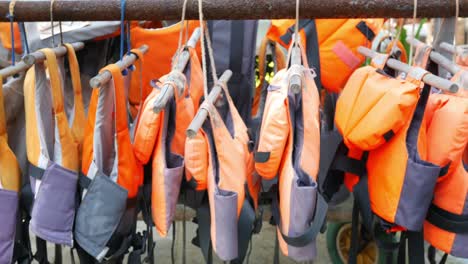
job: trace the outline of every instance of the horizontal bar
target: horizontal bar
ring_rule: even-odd
[[[441,50],[442,50],[451,54],[455,54],[456,52],[456,47],[448,43],[444,42],[441,42],[439,46]]]
[[[27,64],[31,65],[42,62],[46,59],[45,54],[39,51],[37,51],[30,54],[25,55],[22,60]],[[67,54],[67,50],[65,46],[57,46],[59,47],[53,48],[53,49],[57,57],[61,57]],[[85,45],[84,44],[83,42],[77,42],[71,44],[75,50],[76,51],[83,49]]]
[[[194,138],[205,121],[208,116],[208,112],[206,109],[200,108],[192,121],[186,131],[186,135],[190,138]],[[214,86],[208,96],[206,100],[210,103],[214,105],[222,91],[222,87],[218,83],[227,84],[232,75],[232,70],[226,70],[221,76],[218,81]]]
[[[413,17],[414,0],[310,0],[300,2],[300,18],[390,18],[394,17],[409,18]],[[295,1],[275,0],[203,0],[204,19],[228,19],[232,20],[247,19],[266,19],[295,18]],[[81,0],[63,0],[54,2],[53,13],[54,21],[93,21],[120,20],[120,0],[101,0],[97,1]],[[162,20],[180,20],[183,0],[133,0],[126,2],[126,20],[152,20],[156,18]],[[23,0],[16,2],[14,13],[16,21],[50,21],[50,0]],[[417,3],[417,16],[421,18],[428,17],[455,17],[455,0],[424,0]],[[198,13],[197,0],[189,0],[187,6],[186,19],[198,19]],[[7,21],[10,1],[2,0],[0,4],[0,21]],[[459,0],[459,17],[468,17],[468,0]]]
[[[112,77],[112,74],[108,71],[107,70],[103,72],[94,77],[90,80],[90,86],[94,88],[98,88],[109,81]],[[115,63],[122,70],[127,68],[131,65],[136,61],[137,57],[135,54],[131,53],[124,56],[123,59]],[[144,55],[147,52],[149,48],[147,45],[143,45],[138,48]]]
[[[456,64],[439,53],[435,51],[431,51],[430,55],[430,59],[437,64],[441,66],[448,71],[453,75],[457,73],[457,72],[461,70],[461,68],[456,65]],[[410,37],[409,36],[406,40],[407,42],[412,44],[413,46],[417,46],[422,44],[426,46],[426,44],[414,38]]]
[[[165,108],[167,103],[174,95],[174,90],[171,85],[165,84],[162,88],[161,92],[155,100],[153,110],[155,113],[159,113],[163,109]],[[181,52],[176,65],[176,70],[182,72],[187,65],[190,58],[190,53],[186,50]],[[194,48],[196,45],[200,37],[200,28],[196,28],[188,41],[187,46]],[[179,87],[179,90],[185,88],[183,87]]]
[[[450,81],[429,73],[424,76],[422,81],[425,83],[437,88],[453,93],[457,92],[459,88],[458,85]],[[398,71],[407,73],[411,70],[411,66],[394,59],[389,59],[387,62],[387,66],[393,69]],[[367,57],[372,58],[378,55],[378,53],[362,46],[358,47],[358,52]]]
[[[41,62],[45,60],[45,56],[41,51],[37,51],[27,55],[20,61],[11,66],[4,68],[0,70],[0,75],[4,78],[23,72],[29,69],[33,64]],[[65,55],[67,51],[64,46],[54,47],[53,50],[58,58]],[[84,43],[81,42],[71,43],[75,50],[80,50],[84,48]]]

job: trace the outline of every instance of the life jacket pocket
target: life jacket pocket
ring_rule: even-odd
[[[77,212],[75,231],[75,238],[77,242],[87,253],[91,255],[99,261],[103,260],[109,250],[108,243],[114,232],[118,227],[122,217],[125,212],[127,200],[127,191],[116,183],[106,176],[98,173],[91,182]]]
[[[176,208],[179,196],[180,188],[182,181],[183,174],[184,170],[184,160],[182,156],[172,153],[169,158],[167,162],[167,167],[163,169],[164,179],[165,204],[165,209],[166,213],[165,215],[166,227],[170,226],[174,220],[176,211]],[[168,230],[160,230],[160,233],[166,233]]]
[[[215,211],[214,220],[215,228],[211,228],[212,238],[215,238],[214,248],[217,254],[222,260],[232,260],[238,257],[238,222],[237,214],[238,208],[237,209],[238,201],[238,194],[234,192],[220,189],[218,188],[214,193],[214,203]],[[214,230],[215,234],[212,234]]]
[[[76,172],[67,169],[55,163],[51,162],[43,173],[33,173],[36,178],[39,176],[41,183],[37,190],[31,216],[31,220],[30,224],[32,232],[43,239],[56,244],[61,244],[69,246],[73,246],[73,233],[72,233],[75,215],[75,202],[77,186],[77,181],[78,177]]]
[[[17,220],[18,200],[18,196],[17,192],[12,191],[3,189],[0,189],[0,223],[0,263],[11,263],[13,252],[15,240],[16,224]]]

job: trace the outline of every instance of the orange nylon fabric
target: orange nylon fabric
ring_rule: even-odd
[[[52,107],[51,111],[55,121],[55,125],[58,129],[58,140],[56,139],[60,144],[61,153],[54,153],[60,156],[61,164],[58,164],[66,168],[75,171],[79,171],[79,159],[78,146],[73,135],[72,131],[69,126],[68,120],[64,109],[62,88],[61,83],[56,55],[52,49],[42,49],[41,52],[43,52],[46,58],[44,65],[31,67],[26,74],[24,88],[26,119],[26,140],[28,160],[34,165],[40,167],[39,160],[41,156],[49,159],[54,160],[54,157],[49,157],[47,153],[46,146],[41,146],[39,140],[40,136],[38,128],[37,115],[45,113],[37,113],[36,108],[36,100],[41,100],[41,98],[36,98],[36,67],[43,67],[48,66],[44,69],[49,73],[49,77],[52,100]]]
[[[463,159],[463,154],[466,152],[468,143],[468,98],[442,94],[432,94],[429,99],[427,111],[431,113],[430,118],[428,118],[428,129],[427,133],[428,143],[428,160],[442,167],[450,163],[450,167],[447,174],[439,178],[435,190],[433,203],[440,208],[454,214],[462,215],[468,195],[468,171],[464,170]],[[430,244],[443,251],[450,254],[455,241],[456,234],[437,227],[426,221],[424,227],[425,238]]]
[[[0,76],[0,171],[3,171],[0,175],[0,184],[1,188],[8,190],[19,192],[21,188],[21,181],[22,179],[21,174],[21,170],[15,155],[8,145],[8,137],[6,123],[6,118],[4,105],[3,88],[3,78],[4,77]]]
[[[384,23],[384,19],[315,19],[319,46],[320,61],[321,81],[324,87],[331,92],[340,92],[343,88],[348,78],[364,61],[365,57],[357,52],[357,48],[360,46],[370,47],[372,41],[367,38],[356,26],[363,20],[370,30],[376,35]],[[295,20],[272,20],[272,25],[266,36],[271,40],[277,42],[286,47],[288,46],[281,41],[280,37],[285,34],[290,27],[294,25]],[[305,40],[307,39],[303,30],[300,33],[303,46],[306,46]],[[352,65],[346,62],[342,55],[352,59]],[[336,51],[342,49],[343,53]]]
[[[117,163],[118,171],[117,183],[128,191],[128,197],[132,198],[136,197],[140,185],[143,181],[143,171],[142,167],[135,157],[129,134],[124,86],[124,80],[120,69],[116,64],[111,64],[100,70],[100,73],[107,70],[112,73],[112,81],[115,87],[115,123],[116,150],[118,159]],[[85,132],[82,169],[83,174],[87,175],[91,163],[93,158],[93,150],[94,132],[98,100],[100,89],[94,89],[91,97],[88,115],[88,123]]]
[[[11,27],[9,22],[1,22],[0,25],[0,40],[4,48],[7,49],[11,50],[12,48]],[[14,23],[14,36],[15,46],[14,48],[15,52],[19,54],[22,53],[21,35],[20,34],[19,27],[17,23]]]
[[[338,129],[343,136],[344,143],[351,149],[372,150],[377,148],[386,143],[385,134],[391,132],[396,135],[411,119],[411,114],[419,98],[419,87],[409,82],[384,75],[376,71],[376,67],[366,66],[355,71],[344,88],[337,102],[335,120]]]
[[[142,67],[144,60],[144,56],[142,52],[138,49],[132,49],[130,52],[136,55],[139,58],[135,62],[135,68],[132,74],[131,82],[130,84],[130,88],[128,92],[128,102],[129,100],[131,114],[133,118],[136,118],[140,105],[145,100],[142,97],[143,93],[142,88],[143,90],[142,75]]]
[[[142,100],[144,101],[151,92],[152,88],[150,85],[151,80],[157,80],[167,73],[171,71],[172,59],[177,50],[181,23],[178,23],[171,26],[162,28],[145,28],[138,26],[131,29],[131,42],[133,46],[138,47],[142,45],[149,45],[149,50],[145,55],[145,59],[142,65],[142,80],[143,84],[142,89]],[[189,36],[200,23],[196,21],[189,21],[188,24]],[[140,84],[132,83],[130,90],[138,91],[139,96]]]
[[[84,132],[86,121],[86,116],[83,103],[82,90],[80,75],[80,71],[78,62],[74,48],[71,44],[66,43],[65,46],[67,50],[68,59],[71,75],[72,83],[74,94],[74,107],[73,122],[71,128],[72,134],[79,149],[79,157],[81,158],[82,147],[84,136]]]

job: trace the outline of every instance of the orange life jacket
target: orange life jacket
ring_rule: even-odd
[[[468,97],[440,94],[431,94],[429,100],[427,110],[428,121],[427,134],[428,144],[427,156],[428,160],[440,166],[450,164],[445,174],[437,180],[431,207],[429,209],[427,220],[424,226],[424,236],[427,241],[436,248],[456,257],[468,258],[467,246],[468,242],[468,161],[463,159],[464,153],[468,152]]]
[[[105,258],[112,258],[113,254],[119,251],[120,245],[124,243],[133,229],[136,219],[136,197],[143,178],[143,171],[141,166],[134,154],[129,132],[124,84],[124,79],[120,69],[116,64],[105,66],[100,72],[107,70],[111,72],[112,79],[100,88],[93,90],[90,102],[88,120],[85,132],[83,151],[83,158],[80,181],[80,185],[83,189],[81,205],[78,210],[74,234],[77,242],[87,253],[99,261]],[[112,241],[112,245],[108,242]]]
[[[138,105],[145,100],[147,96],[151,93],[152,89],[150,84],[152,80],[160,78],[171,70],[173,56],[176,52],[178,44],[181,22],[167,27],[159,28],[144,28],[140,26],[136,26],[131,29],[131,42],[132,46],[138,47],[142,45],[148,45],[150,48],[145,55],[145,59],[142,65],[142,91],[140,97],[140,82],[132,82],[129,92],[129,103],[134,106]],[[199,21],[188,21],[188,32],[189,36],[193,31],[199,25]]]
[[[317,190],[317,178],[319,167],[320,145],[320,120],[319,111],[320,103],[319,94],[312,74],[308,66],[304,50],[301,57],[305,66],[292,66],[287,70],[280,70],[273,79],[268,89],[268,93],[255,155],[255,168],[259,175],[265,179],[273,179],[278,175],[278,191],[279,201],[274,202],[274,207],[279,243],[282,252],[296,261],[309,261],[315,259],[316,253],[315,239],[324,222],[327,209],[327,205]],[[289,79],[293,67],[297,67],[304,74],[301,92],[295,96],[289,89]]]
[[[190,54],[190,60],[184,73],[178,72],[173,72],[162,77],[155,88],[146,99],[137,125],[134,143],[134,150],[137,158],[145,165],[152,156],[152,192],[151,199],[153,220],[159,234],[165,238],[174,219],[184,170],[185,131],[194,117],[195,104],[198,105],[203,92],[203,77],[200,63],[195,49],[189,48]],[[164,85],[170,85],[174,90],[174,98],[170,99],[165,109],[158,114],[153,111],[154,102],[160,93],[160,88]],[[177,86],[178,82],[184,85],[182,93]]]
[[[74,127],[83,125],[81,117],[84,113],[80,96],[81,86],[74,86],[76,108],[74,110],[74,114],[77,118],[70,123],[65,111],[62,80],[66,77],[61,75],[55,53],[50,49],[42,49],[46,58],[45,62],[36,64],[28,70],[24,84],[25,109],[26,117],[26,136],[27,156],[30,164],[29,173],[32,190],[35,196],[34,204],[32,209],[30,226],[33,233],[45,240],[58,244],[73,246],[72,231],[75,213],[75,197],[77,186],[77,174],[80,162],[79,155],[79,134],[73,134],[79,130]],[[68,45],[71,74],[75,85],[79,80],[79,69],[73,49]]]
[[[2,172],[0,176],[0,219],[1,223],[0,232],[0,248],[2,249],[0,252],[0,263],[11,263],[12,261],[15,239],[17,218],[18,206],[18,196],[21,186],[21,171],[17,160],[14,154],[8,145],[7,136],[7,129],[6,118],[3,95],[3,79],[0,75],[0,168]]]
[[[384,19],[315,19],[318,42],[318,46],[320,57],[320,79],[323,86],[328,90],[332,92],[340,92],[343,88],[348,78],[364,61],[365,57],[357,52],[358,46],[365,46],[370,47],[373,39],[383,25]],[[272,20],[272,24],[267,34],[267,38],[279,43],[285,47],[289,47],[294,29],[295,20]],[[304,20],[304,26],[300,24],[301,29],[300,31],[302,44],[309,49],[307,43],[306,20]],[[311,65],[317,67],[319,65]]]
[[[200,191],[207,190],[209,203],[208,221],[204,223],[202,218],[198,217],[200,227],[205,224],[210,226],[210,235],[213,249],[222,260],[232,260],[238,258],[240,254],[245,253],[239,244],[243,235],[247,232],[250,234],[255,215],[254,208],[257,209],[260,180],[253,170],[253,158],[250,147],[250,140],[247,129],[230,96],[227,87],[223,87],[224,97],[227,102],[220,108],[205,102],[199,107],[208,110],[209,118],[194,138],[187,140],[185,148],[187,181],[191,183],[191,186]],[[251,223],[243,227],[241,222],[248,218]],[[243,229],[247,226],[249,230]]]

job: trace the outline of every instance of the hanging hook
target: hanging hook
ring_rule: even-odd
[[[10,4],[9,5],[9,14],[6,16],[9,18],[10,24],[11,42],[11,53],[12,65],[14,66],[16,62],[15,53],[15,43],[14,24],[14,9],[16,2],[16,0],[11,0]]]
[[[124,55],[125,41],[126,36],[125,25],[125,16],[126,0],[121,0],[120,3],[121,10],[120,25],[120,50],[119,52],[121,62],[122,60]],[[128,72],[127,68],[126,68],[122,70],[122,73],[124,76],[128,74]]]

